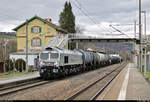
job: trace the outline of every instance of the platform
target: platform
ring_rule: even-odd
[[[27,74],[20,76],[16,76],[9,78],[0,78],[0,85],[9,83],[23,80],[31,79],[36,78],[40,76],[39,73],[40,72],[36,72],[33,74]]]
[[[150,100],[150,84],[149,84],[138,70],[139,69],[135,68],[133,63],[129,63],[124,70],[122,70],[120,74],[117,77],[109,86],[97,99],[98,100]]]

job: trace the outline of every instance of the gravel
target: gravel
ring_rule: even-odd
[[[33,88],[22,91],[14,94],[7,97],[1,98],[3,101],[3,99],[6,100],[52,100],[56,98],[64,95],[69,91],[80,86],[81,85],[87,82],[98,75],[102,74],[100,73],[108,72],[108,69],[114,69],[116,65],[112,65],[112,66],[102,68],[91,71],[85,73],[79,74],[81,75],[76,75],[62,79],[52,80],[49,81],[54,81],[48,84],[44,85],[43,85]]]

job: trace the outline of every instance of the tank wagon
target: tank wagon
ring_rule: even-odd
[[[39,70],[40,76],[44,79],[56,78],[60,76],[64,77],[69,75],[72,74],[80,73],[86,71],[94,69],[99,68],[102,66],[111,65],[109,64],[119,63],[121,57],[119,56],[110,55],[97,52],[88,51],[80,50],[74,49],[76,50],[71,50],[61,49],[57,47],[48,47],[39,53],[38,61],[39,65]]]
[[[122,62],[122,58],[117,54],[111,54],[109,55],[110,57],[112,65],[113,64],[120,62]]]

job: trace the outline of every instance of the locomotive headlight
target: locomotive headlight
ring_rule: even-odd
[[[46,62],[42,61],[41,60],[40,65],[45,65],[45,63]]]
[[[59,66],[57,61],[56,63],[55,61],[54,66],[58,67]]]
[[[43,62],[40,62],[41,66]]]

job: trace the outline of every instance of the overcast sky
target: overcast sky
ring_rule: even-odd
[[[79,25],[85,29],[84,33],[88,33],[97,34],[100,32],[105,33],[118,33],[112,28],[108,26],[111,24],[115,26],[113,27],[115,27],[123,32],[128,33],[134,33],[134,29],[133,31],[134,26],[132,25],[125,25],[128,24],[134,24],[134,20],[138,20],[138,0],[70,0],[71,4],[72,4],[73,12],[76,18],[76,25]],[[4,31],[8,32],[13,30],[12,29],[25,21],[25,20],[37,15],[43,18],[45,18],[50,17],[54,23],[58,24],[59,16],[60,12],[63,10],[64,4],[66,0],[1,0],[0,7],[0,31]],[[147,29],[149,33],[150,24],[149,26],[150,20],[150,0],[142,0],[142,9],[147,11]],[[121,26],[116,26],[114,25],[118,24]],[[88,16],[88,17],[84,14],[85,12]]]

